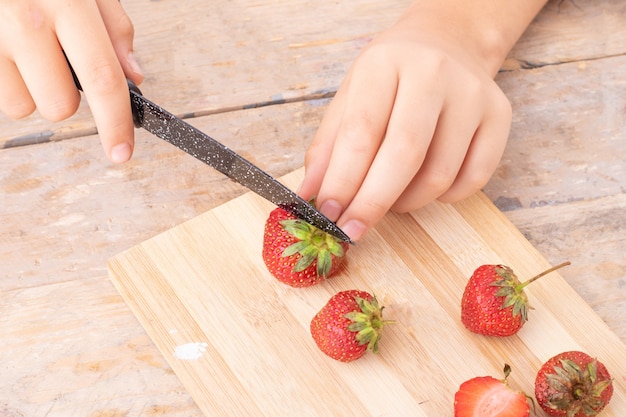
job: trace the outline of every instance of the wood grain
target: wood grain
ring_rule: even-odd
[[[466,280],[476,267],[484,263],[507,263],[525,278],[547,268],[549,264],[483,194],[479,194],[457,205],[434,204],[407,215],[388,215],[367,240],[351,249],[346,267],[339,276],[312,288],[294,289],[278,282],[267,272],[260,255],[264,221],[273,206],[250,192],[120,254],[108,262],[111,279],[205,415],[329,416],[388,415],[442,416],[451,412],[453,394],[464,379],[483,374],[498,375],[505,361],[515,369],[512,383],[531,393],[536,371],[544,360],[564,350],[582,350],[600,358],[616,376],[614,399],[603,415],[617,417],[626,414],[626,381],[619,376],[626,374],[626,346],[557,273],[538,281],[528,290],[534,309],[529,322],[516,336],[503,339],[481,337],[468,332],[459,321],[459,302]],[[395,323],[387,328],[381,343],[381,354],[348,364],[336,362],[319,353],[308,332],[309,320],[333,293],[350,288],[366,289],[378,295]],[[192,342],[202,347],[194,359],[182,358],[175,352]],[[303,177],[301,169],[283,179],[288,186],[295,187]]]
[[[274,0],[259,2],[247,0],[237,0],[211,5],[202,0],[183,0],[175,2],[134,0],[123,3],[135,26],[136,38],[134,45],[137,59],[147,76],[141,88],[146,97],[177,115],[202,115],[285,101],[315,95],[322,96],[335,91],[352,61],[366,44],[379,32],[393,24],[408,4],[409,0],[395,1],[381,6],[378,0],[368,0],[312,3],[304,0]],[[48,123],[36,114],[19,122],[8,124],[4,115],[0,114],[0,123],[8,127],[0,132],[0,148],[63,139],[95,133],[95,127],[87,105],[83,102],[77,114],[66,122]]]
[[[20,139],[0,151],[0,328],[2,376],[0,383],[0,416],[91,417],[151,416],[198,417],[203,415],[109,281],[104,260],[242,194],[243,190],[207,167],[139,130],[135,158],[121,167],[106,162],[85,102],[75,118],[54,125],[34,115],[17,123],[0,115],[0,149],[8,139]],[[626,94],[624,90],[626,5],[622,0],[551,0],[524,35],[496,80],[513,104],[514,120],[505,157],[485,192],[552,265],[569,258],[574,264],[559,273],[626,343],[626,261],[624,257],[626,165],[621,157],[626,146]],[[328,101],[307,99],[309,93],[332,93],[365,39],[395,19],[403,5],[357,1],[313,5],[297,0],[280,7],[281,1],[229,3],[221,14],[200,0],[179,2],[128,0],[122,1],[135,23],[136,53],[148,77],[143,87],[146,94],[231,146],[278,177],[302,166],[303,155]],[[266,13],[247,22],[231,18],[237,11]],[[267,39],[268,31],[283,32],[284,39]],[[275,104],[271,106],[244,109],[252,103]],[[284,103],[284,96],[299,102]]]
[[[354,59],[365,45],[379,33],[393,24],[411,1],[405,0],[381,4],[376,0],[325,2],[312,3],[305,0],[275,0],[260,2],[245,0],[230,1],[213,8],[202,0],[182,0],[177,2],[128,0],[122,3],[135,26],[135,54],[147,77],[141,88],[147,97],[177,115],[200,115],[320,95],[331,94],[336,90]],[[626,53],[626,12],[622,0],[551,0],[513,50],[502,69],[507,70],[555,65],[565,62],[592,60]],[[83,101],[77,114],[66,121],[54,123],[42,119],[37,113],[23,120],[10,123],[5,115],[0,114],[0,148],[60,140],[94,134],[96,130],[87,103]]]

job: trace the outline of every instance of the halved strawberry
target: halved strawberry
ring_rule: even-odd
[[[502,381],[490,376],[486,376],[476,377],[462,383],[459,389],[455,395],[454,406],[454,417],[526,417],[530,415],[530,409],[527,396],[522,392],[512,390],[508,385],[507,378],[511,370],[508,364],[504,368],[505,377]]]

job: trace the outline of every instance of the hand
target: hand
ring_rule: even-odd
[[[0,83],[3,87],[0,96],[0,110],[15,119],[28,116],[37,108],[42,116],[53,121],[63,120],[75,113],[80,102],[80,96],[63,53],[64,51],[77,74],[90,107],[106,154],[114,162],[123,162],[131,158],[134,141],[134,132],[126,76],[138,85],[143,79],[142,73],[133,57],[133,26],[118,0],[40,0],[28,1],[0,0],[0,11],[2,18],[0,29]]]
[[[506,97],[492,79],[499,66],[488,63],[459,37],[446,32],[448,26],[441,22],[430,24],[425,20],[406,17],[371,43],[357,58],[329,107],[305,157],[306,175],[299,192],[306,198],[316,195],[317,206],[353,239],[358,240],[390,210],[405,212],[419,208],[436,199],[445,202],[452,202],[465,198],[485,185],[496,168],[504,150],[511,122],[511,107]]]

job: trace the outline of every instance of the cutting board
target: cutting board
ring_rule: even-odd
[[[459,302],[467,279],[480,264],[501,263],[511,266],[523,280],[551,266],[482,193],[454,205],[434,204],[409,214],[388,214],[371,233],[350,249],[342,273],[319,285],[299,290],[277,282],[267,271],[261,257],[264,222],[274,206],[250,192],[109,259],[110,278],[206,416],[330,417],[347,416],[453,416],[453,396],[461,382],[479,374],[501,377],[504,363],[512,365],[511,385],[532,395],[535,373],[544,361],[563,350],[582,350],[602,360],[614,377],[615,391],[612,402],[601,415],[607,417],[626,417],[626,347],[558,273],[553,273],[534,283],[528,290],[532,307],[529,322],[515,337],[491,338],[470,333],[461,325]],[[385,306],[386,318],[395,321],[385,328],[378,355],[370,354],[350,364],[334,361],[319,352],[309,333],[310,319],[338,291],[356,288],[373,292]],[[304,176],[301,169],[281,179],[287,186],[295,188]],[[538,407],[533,416],[546,416]]]

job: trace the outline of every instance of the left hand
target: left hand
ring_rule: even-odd
[[[493,80],[492,68],[481,62],[482,57],[457,38],[444,33],[447,23],[440,22],[436,25],[423,25],[406,18],[374,40],[357,58],[328,109],[305,157],[306,175],[299,192],[305,199],[315,195],[317,206],[354,240],[358,240],[390,210],[405,212],[419,208],[436,199],[445,202],[452,202],[465,198],[483,187],[496,169],[505,147],[511,121],[511,107],[506,97]]]

